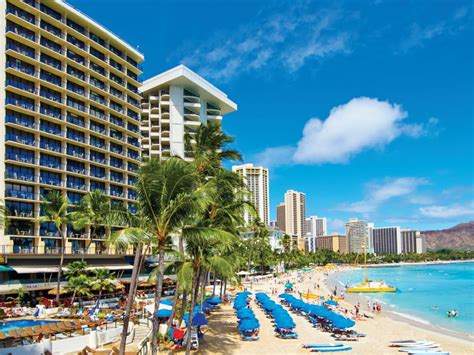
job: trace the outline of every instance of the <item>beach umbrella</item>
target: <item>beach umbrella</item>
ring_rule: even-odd
[[[209,298],[204,301],[208,303],[211,304],[217,304],[222,303],[221,299],[219,298],[213,297],[215,298]]]
[[[169,299],[162,299],[161,301],[160,299],[160,304],[166,305],[173,306],[173,301]]]
[[[238,310],[236,314],[237,314],[237,318],[238,317],[242,315],[251,314],[253,315],[254,314],[253,310],[248,308],[246,308]]]
[[[157,316],[160,318],[167,318],[171,317],[172,313],[171,310],[165,309],[160,309],[159,311],[158,309]]]
[[[255,319],[248,319],[244,320],[238,325],[238,329],[242,331],[254,330],[260,327],[260,325],[257,319],[253,318]]]
[[[293,288],[293,284],[291,283],[287,283],[285,286],[286,289],[290,289]]]
[[[237,293],[237,296],[243,295],[243,296],[247,297],[252,294],[252,293],[248,291],[245,291]]]
[[[285,318],[278,320],[276,323],[277,328],[291,328],[295,327],[295,324],[291,318]]]
[[[332,300],[325,300],[323,303],[327,305],[333,306],[337,306],[339,304],[336,301]]]
[[[192,325],[195,326],[199,326],[206,325],[207,323],[207,321],[203,313],[195,313],[192,318]],[[189,313],[187,313],[183,316],[183,320],[184,320],[186,325],[188,324],[189,320]]]

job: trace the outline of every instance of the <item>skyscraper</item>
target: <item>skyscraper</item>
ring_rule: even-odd
[[[179,156],[188,159],[192,158],[186,150],[184,138],[186,133],[195,134],[200,125],[210,122],[220,125],[224,114],[237,110],[237,105],[227,97],[227,95],[185,66],[180,65],[144,81],[140,91],[143,95],[142,104],[142,122],[141,127],[143,151],[144,156],[157,155],[161,157]]]
[[[0,11],[3,18],[0,35],[0,45],[4,53],[0,57],[0,123],[2,130],[0,137],[0,199],[5,201],[10,222],[7,230],[0,230],[0,239],[4,254],[25,255],[49,255],[54,258],[62,247],[66,255],[112,255],[116,252],[105,244],[106,228],[97,228],[93,235],[88,227],[76,232],[70,224],[62,231],[67,237],[63,246],[54,223],[40,223],[34,220],[42,214],[40,196],[51,190],[60,191],[74,205],[89,191],[100,190],[111,197],[112,203],[124,205],[134,212],[136,195],[134,188],[140,156],[140,125],[139,64],[145,58],[138,51],[102,26],[63,1],[26,1],[11,0],[0,2]],[[42,268],[36,263],[38,273]]]
[[[364,243],[366,243],[366,247],[367,249],[368,231],[368,223],[365,221],[359,220],[356,218],[351,218],[346,224],[346,233],[348,240],[348,252],[363,253]]]
[[[247,187],[250,192],[249,200],[254,206],[261,221],[268,225],[269,225],[269,176],[268,169],[260,166],[255,166],[252,164],[242,164],[244,165],[233,166],[231,170],[242,176]],[[251,221],[251,217],[248,212],[244,212],[244,219],[247,224]]]
[[[376,254],[402,254],[402,237],[400,227],[395,226],[393,227],[381,227],[373,229],[373,247]]]
[[[401,230],[401,234],[402,248],[401,252],[405,254],[408,253],[418,253],[418,254],[426,252],[426,236],[420,233],[420,231],[409,229]]]
[[[288,190],[285,194],[285,229],[286,233],[291,235],[297,237],[298,243],[298,248],[303,251],[305,248],[304,238],[306,234],[306,204],[305,200],[306,194],[292,190]]]
[[[279,230],[286,232],[286,218],[285,205],[284,203],[280,203],[276,208],[277,212],[277,216],[276,225]]]
[[[325,217],[311,216],[308,218],[306,218],[306,244],[305,242],[306,247],[306,251],[311,252],[315,252],[317,247],[316,237],[320,236],[327,235],[327,220]]]

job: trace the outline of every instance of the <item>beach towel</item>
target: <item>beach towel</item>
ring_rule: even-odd
[[[184,336],[185,331],[180,329],[176,329],[178,328],[174,329],[173,338],[177,340],[182,340]]]

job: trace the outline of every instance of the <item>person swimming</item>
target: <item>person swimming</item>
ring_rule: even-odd
[[[447,316],[450,317],[457,317],[459,314],[455,309],[453,310],[451,310],[447,312]]]
[[[439,309],[437,305],[435,305],[431,308],[434,310],[438,310]]]

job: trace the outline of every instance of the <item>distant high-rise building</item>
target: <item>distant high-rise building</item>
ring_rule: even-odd
[[[364,247],[364,241],[367,248],[368,230],[368,223],[365,221],[359,220],[355,218],[351,218],[346,224],[346,232],[348,240],[348,252],[363,253]]]
[[[407,229],[409,230],[401,230],[401,238],[402,244],[401,251],[403,254],[412,253],[418,253],[418,254],[426,252],[426,236],[425,236],[419,232],[421,231]]]
[[[255,166],[252,164],[242,164],[244,165],[233,166],[231,170],[242,176],[247,187],[251,194],[248,198],[254,206],[261,221],[268,225],[269,225],[269,176],[268,169],[260,166]],[[244,219],[247,224],[251,221],[251,217],[248,212],[244,212]]]
[[[320,236],[327,235],[327,221],[325,217],[310,216],[309,218],[306,218],[306,225],[305,248],[306,252],[315,252],[317,247],[316,237]]]
[[[298,243],[298,247],[300,250],[304,250],[304,238],[306,234],[306,194],[292,190],[288,190],[285,194],[285,227],[286,233],[297,237]]]
[[[237,105],[227,97],[227,95],[184,65],[180,65],[144,81],[139,90],[142,95],[142,104],[141,127],[143,156],[158,156],[165,158],[172,156],[179,156],[188,160],[192,158],[186,150],[184,137],[188,132],[191,136],[195,134],[201,124],[212,123],[220,125],[224,114],[237,110]]]
[[[344,254],[348,252],[347,236],[338,234],[319,236],[316,239],[317,249],[325,249],[330,250]]]
[[[271,220],[269,226],[270,224],[270,227],[277,229],[279,229],[277,225],[277,221],[275,220]]]
[[[284,203],[280,203],[276,208],[277,210],[277,217],[276,224],[279,230],[286,232],[286,218],[285,205]]]
[[[374,223],[368,223],[368,236],[366,250],[367,248],[367,253],[374,253],[373,242],[373,230],[375,227]]]
[[[373,229],[373,247],[376,254],[402,254],[402,240],[400,227],[395,226],[393,227],[382,227]]]

